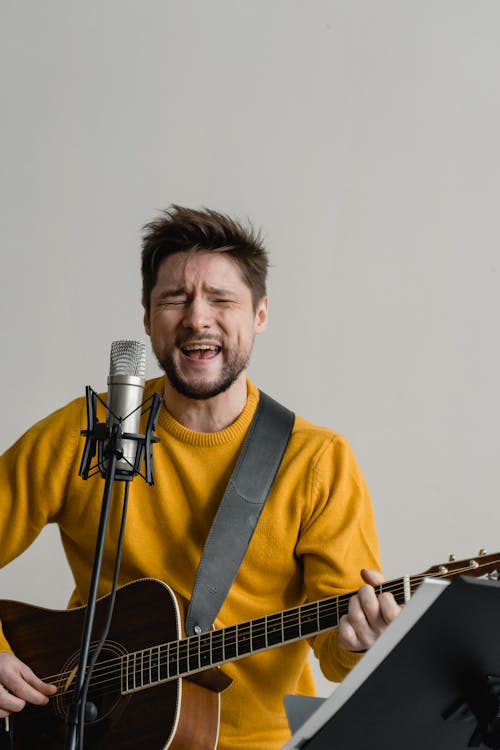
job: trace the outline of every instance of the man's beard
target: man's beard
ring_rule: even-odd
[[[171,385],[177,392],[186,397],[196,400],[205,400],[214,397],[227,390],[236,380],[243,370],[247,369],[249,356],[244,356],[237,354],[230,356],[219,378],[213,380],[208,382],[194,383],[193,384],[186,381],[181,374],[176,364],[172,353],[167,353],[162,359],[158,358],[158,364],[164,371]]]

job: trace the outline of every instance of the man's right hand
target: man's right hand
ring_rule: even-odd
[[[38,705],[44,705],[48,703],[50,697],[57,692],[56,686],[44,682],[36,676],[30,668],[11,653],[5,652],[0,652],[0,719],[12,713],[21,711],[27,703]]]

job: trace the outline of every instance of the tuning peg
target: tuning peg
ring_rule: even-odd
[[[481,548],[478,553],[478,557],[479,556],[481,557],[486,555],[487,554],[487,550],[483,548]]]
[[[448,560],[448,562],[455,562],[456,558],[454,554],[450,554]]]

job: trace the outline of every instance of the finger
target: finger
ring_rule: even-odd
[[[374,643],[378,634],[378,628],[377,617],[379,609],[377,600],[372,588],[368,587],[362,587],[356,596],[350,598],[348,610],[348,615],[349,621],[355,632],[359,643],[358,648],[367,649]]]
[[[19,676],[10,676],[4,683],[4,691],[2,694],[2,700],[0,705],[8,710],[17,711],[21,710],[26,702],[36,705],[44,705],[48,703],[49,697],[32,687]],[[23,703],[19,707],[17,703],[13,704],[12,699]],[[5,695],[11,696],[9,700],[6,700]]]
[[[387,624],[384,619],[381,612],[379,600],[374,588],[366,583],[358,592],[359,603],[366,620],[367,625],[370,631],[370,635],[376,637],[384,630]]]
[[[3,717],[13,712],[20,712],[25,706],[25,701],[13,694],[2,685],[0,685],[0,710]]]
[[[386,624],[388,624],[394,620],[396,616],[400,613],[401,607],[397,603],[393,595],[387,592],[379,596],[379,602],[381,615]]]
[[[14,696],[19,699],[24,703],[32,703],[36,706],[44,706],[49,702],[49,698],[55,691],[51,689],[49,692],[46,692],[49,686],[43,686],[42,690],[32,686],[20,676],[10,678],[4,682],[4,687]],[[20,708],[11,710],[22,710]]]
[[[43,695],[49,697],[58,691],[56,686],[46,682],[41,679],[26,665],[22,664],[20,671],[21,676],[22,676],[27,684]]]
[[[364,650],[364,646],[360,642],[354,629],[349,620],[348,615],[343,615],[339,622],[337,642],[339,646],[345,650],[354,652],[357,651]]]
[[[37,706],[42,706],[47,704],[49,700],[49,696],[56,692],[56,688],[43,682],[25,665],[20,665],[17,671],[7,673],[3,675],[1,684],[3,689],[0,695],[0,707],[9,711],[21,711],[24,707],[25,703],[32,703]]]
[[[363,579],[368,584],[374,587],[378,600],[378,604],[380,612],[376,612],[373,604],[368,613],[368,618],[372,626],[380,634],[380,628],[389,623],[398,615],[401,610],[393,595],[387,592],[383,592],[380,584],[385,582],[383,574],[378,571],[363,569],[361,573]]]
[[[385,576],[379,571],[375,570],[361,569],[361,576],[364,582],[375,587],[379,586],[381,584],[385,581]]]

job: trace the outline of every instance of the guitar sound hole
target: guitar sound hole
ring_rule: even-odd
[[[107,641],[93,670],[86,701],[85,722],[89,724],[98,721],[110,714],[121,698],[121,657],[127,652],[122,645],[112,641]],[[65,720],[73,700],[80,653],[76,651],[65,664],[61,673],[58,685],[59,691],[53,703],[54,709],[57,715]],[[91,647],[91,655],[96,646],[94,642]]]

